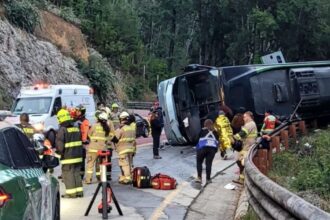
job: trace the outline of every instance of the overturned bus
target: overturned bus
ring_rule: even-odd
[[[244,66],[214,67],[195,65],[188,66],[182,74],[178,76],[161,82],[158,88],[158,95],[163,111],[165,125],[164,127],[167,138],[170,144],[175,145],[194,143],[198,140],[198,135],[200,131],[202,123],[206,118],[210,112],[214,110],[218,111],[220,104],[225,104],[230,107],[234,114],[239,112],[252,111],[257,122],[261,124],[265,110],[270,109],[279,117],[283,119],[288,118],[297,106],[297,112],[300,117],[305,119],[317,116],[321,117],[330,115],[330,61],[323,61],[321,62],[315,62],[293,63],[269,65],[248,65]]]

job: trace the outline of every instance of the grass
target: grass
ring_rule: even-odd
[[[306,200],[326,211],[330,212],[330,130],[324,130],[302,138],[298,141],[291,144],[288,151],[284,151],[273,156],[273,166],[269,175],[274,181],[293,192],[302,197]]]
[[[243,220],[259,220],[258,216],[257,215],[251,206],[250,205],[246,215],[241,219]]]

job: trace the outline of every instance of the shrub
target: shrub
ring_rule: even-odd
[[[19,27],[27,31],[28,32],[32,33],[37,25],[39,25],[40,19],[39,15],[38,10],[29,0],[7,0],[5,3],[6,15],[10,22]]]

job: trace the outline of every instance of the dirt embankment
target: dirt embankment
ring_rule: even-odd
[[[80,59],[86,62],[88,61],[89,54],[87,46],[83,35],[80,29],[74,25],[68,22],[54,14],[50,12],[46,11],[40,11],[41,19],[40,26],[37,27],[34,34],[38,37],[46,40],[57,46],[64,55],[70,56],[75,58]]]

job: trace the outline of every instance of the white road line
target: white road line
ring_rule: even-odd
[[[189,183],[185,181],[176,189],[166,196],[165,198],[159,206],[153,213],[150,218],[152,220],[158,220],[161,216],[163,212],[167,206],[167,205],[171,203],[176,196],[182,191],[183,187],[187,186],[188,184]]]

